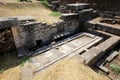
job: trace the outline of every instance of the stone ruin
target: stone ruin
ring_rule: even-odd
[[[0,39],[1,37],[0,45],[0,49],[1,53],[3,53],[7,51],[15,50],[16,49],[18,53],[17,53],[19,57],[26,55],[29,56],[33,56],[39,54],[43,54],[46,60],[49,59],[48,62],[50,63],[42,63],[46,65],[41,66],[41,68],[37,68],[36,72],[53,63],[62,58],[74,53],[74,54],[78,54],[84,59],[83,63],[88,65],[90,66],[96,64],[97,68],[98,67],[107,73],[110,71],[108,69],[103,66],[104,62],[101,64],[96,62],[106,54],[106,52],[110,51],[120,44],[120,17],[119,13],[111,12],[99,12],[90,7],[90,4],[84,3],[80,3],[78,4],[67,4],[66,7],[66,11],[71,13],[64,13],[61,17],[62,20],[50,25],[44,22],[37,22],[33,17],[29,16],[25,16],[6,18],[1,18],[0,21]],[[111,61],[118,53],[113,52],[113,53],[108,56],[106,60]],[[56,55],[55,49],[57,51],[61,50],[63,55]],[[52,53],[55,54],[53,57],[52,56],[51,58]],[[81,45],[77,45],[77,43],[81,43]],[[3,48],[2,47],[3,45],[7,47]],[[72,48],[74,50],[71,52]],[[48,52],[51,53],[49,55]],[[82,40],[81,41],[81,42],[78,41]],[[7,44],[9,43],[10,45]]]
[[[48,23],[42,22],[36,22],[33,17],[29,16],[20,16],[22,17],[12,18],[1,18],[0,24],[1,22],[0,28],[1,30],[5,29],[4,30],[9,28],[12,32],[11,35],[13,35],[14,42],[16,46],[16,48],[18,51],[18,56],[27,55],[28,55],[29,51],[33,52],[38,49],[37,48],[38,46],[38,48],[46,45],[46,46],[51,43],[54,39],[55,41],[55,35],[58,34],[60,35],[61,34],[64,36],[63,37],[68,36],[74,34],[74,33],[79,30],[77,30],[79,23],[78,24],[78,19],[71,19],[69,22],[65,21],[60,21],[55,23],[51,25],[46,24]],[[76,23],[73,22],[75,21]],[[30,55],[33,53],[29,54]],[[61,36],[59,36],[61,37],[63,36]]]

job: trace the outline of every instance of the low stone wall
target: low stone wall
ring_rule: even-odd
[[[85,29],[88,30],[88,29],[99,30],[113,34],[120,36],[120,26],[118,25],[111,24],[105,23],[103,23],[99,22],[103,19],[99,17],[97,18],[92,20],[85,23]]]
[[[46,43],[51,41],[53,36],[60,33],[70,32],[68,33],[72,34],[76,32],[78,27],[79,27],[79,23],[75,20],[70,20],[72,21],[68,21],[64,22],[64,21],[57,22],[51,25],[47,25],[46,23],[39,23],[33,22],[35,23],[29,23],[21,25],[22,26],[18,28],[19,36],[21,41],[21,45],[25,47],[26,48],[31,48],[37,45],[37,41],[41,41],[43,43],[47,42]]]
[[[18,21],[18,19],[16,18],[0,18],[0,29],[3,29],[11,27],[16,26],[16,25]]]
[[[105,55],[107,51],[112,50],[120,41],[120,37],[116,36],[111,36],[110,38],[101,43],[97,46],[93,47],[86,52],[81,55],[81,57],[85,60],[85,64],[92,66],[90,65],[92,65],[99,59],[104,55]]]

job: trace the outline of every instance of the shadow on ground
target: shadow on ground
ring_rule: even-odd
[[[10,69],[8,68],[12,68],[18,65],[19,65],[20,61],[17,56],[16,52],[10,52],[12,53],[3,54],[5,55],[0,55],[0,73],[2,73],[4,71]]]

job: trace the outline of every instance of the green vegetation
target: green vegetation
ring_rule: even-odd
[[[49,7],[49,4],[47,0],[43,0],[41,1],[43,5],[47,8]]]
[[[119,51],[119,57],[120,55],[120,49]]]
[[[59,17],[63,14],[59,12],[53,12],[48,15],[55,17]]]
[[[98,72],[100,75],[104,75],[105,73],[103,71],[99,70]]]
[[[115,74],[120,74],[120,66],[116,64],[110,64],[110,66],[112,70]]]
[[[30,58],[26,56],[24,56],[20,58],[19,63],[21,66],[24,66],[24,64],[26,61],[30,61]]]
[[[0,73],[2,73],[6,70],[3,68],[1,70],[0,68]]]

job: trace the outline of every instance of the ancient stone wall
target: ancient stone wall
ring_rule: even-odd
[[[6,28],[8,29],[4,29],[0,30],[0,55],[2,55],[4,53],[9,53],[7,52],[11,51],[15,50],[15,46],[13,38],[12,33],[10,28]]]
[[[69,32],[71,34],[75,33],[78,29],[79,27],[79,23],[78,19],[73,19],[62,21],[57,22],[53,24],[49,25],[43,22],[34,22],[36,21],[31,22],[27,21],[27,19],[23,20],[27,22],[23,23],[20,23],[19,19],[15,18],[16,19],[12,18],[2,18],[4,19],[0,19],[0,52],[4,53],[4,51],[8,51],[17,49],[18,53],[20,56],[24,54],[29,53],[30,49],[32,48],[36,48],[36,46],[42,44],[42,43],[47,44],[51,43],[53,39],[52,39],[54,35],[59,34],[65,33]]]
[[[60,1],[60,4],[63,5],[69,4],[72,3],[91,3],[92,4],[94,8],[104,11],[118,11],[119,13],[120,9],[120,5],[118,4],[120,4],[120,0],[58,0]],[[48,0],[50,2],[54,0]],[[57,1],[59,1],[57,0],[55,0]]]
[[[7,19],[9,18],[0,18],[0,55],[4,54],[5,53],[9,53],[7,52],[12,51],[16,49],[14,41],[14,39],[11,28],[15,26],[16,25],[17,25],[16,21],[18,20],[15,18],[11,19],[13,18],[9,19],[11,18]]]
[[[103,20],[98,20],[103,18],[97,18],[93,20],[95,20],[98,22],[96,22],[92,21],[92,20],[85,23],[85,26],[86,30],[90,29],[103,31],[106,32],[120,36],[120,32],[119,23],[118,25],[105,23],[104,23],[99,22]]]
[[[72,19],[74,20],[67,21],[63,21],[57,22],[51,25],[47,25],[46,23],[36,23],[28,24],[30,23],[23,25],[22,24],[20,28],[19,26],[18,32],[20,33],[19,37],[20,35],[20,41],[22,46],[24,46],[24,48],[31,48],[37,45],[37,41],[41,41],[43,43],[47,43],[51,41],[53,36],[60,33],[70,32],[68,33],[72,34],[74,33],[78,30],[79,24],[78,20],[77,22],[76,19]]]
[[[23,25],[20,27],[19,28],[20,34],[20,38],[22,43],[21,43],[24,47],[29,48],[30,47],[34,47],[36,45],[36,41],[40,40],[44,42],[48,41],[49,39],[50,41],[50,37],[52,34],[56,34],[57,32],[57,28],[55,27],[50,26],[45,24],[37,23],[38,24],[33,24]]]

